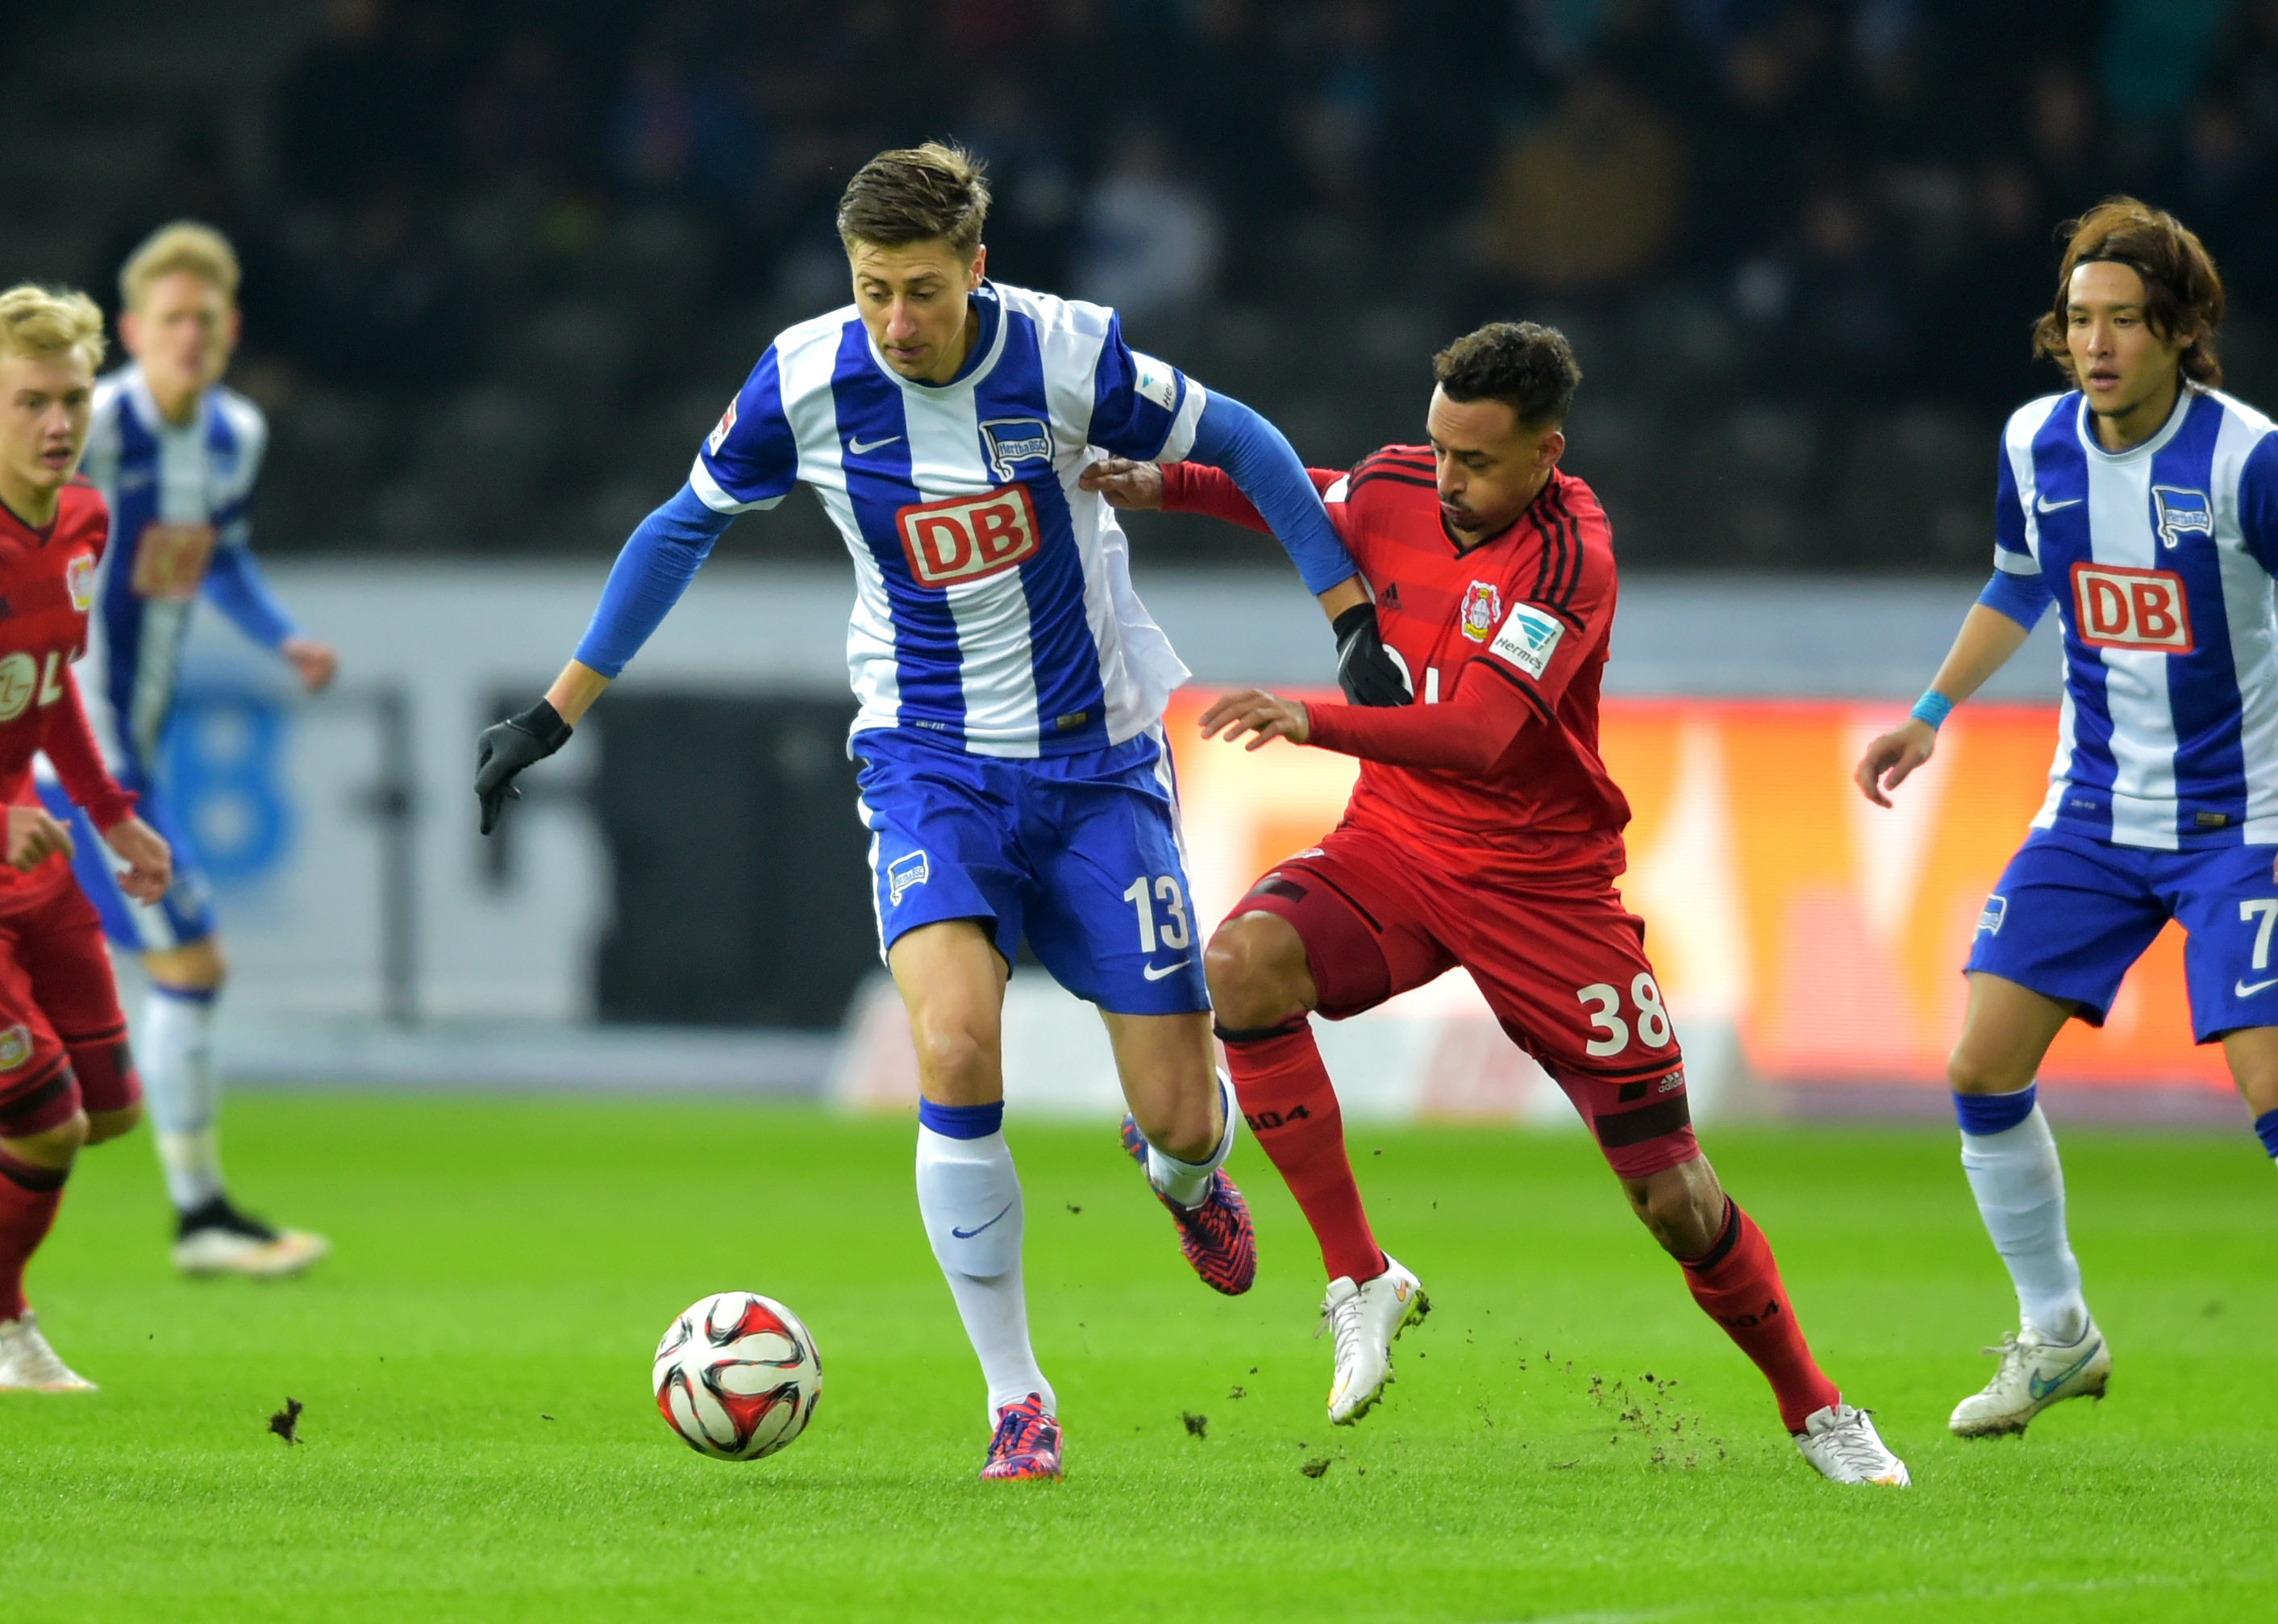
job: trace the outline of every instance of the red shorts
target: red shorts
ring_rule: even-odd
[[[1303,943],[1321,1015],[1334,1020],[1357,1014],[1460,966],[1470,973],[1506,1034],[1562,1086],[1620,1176],[1638,1179],[1690,1160],[1700,1153],[1690,1122],[1681,1052],[1643,946],[1645,923],[1627,911],[1611,881],[1621,867],[1618,839],[1606,835],[1562,841],[1558,868],[1527,858],[1449,847],[1432,839],[1346,824],[1264,877],[1233,912],[1269,911],[1290,921]]]
[[[122,1110],[141,1098],[100,919],[66,870],[65,882],[51,892],[0,910],[0,1138],[20,1138],[54,1128],[79,1112]]]

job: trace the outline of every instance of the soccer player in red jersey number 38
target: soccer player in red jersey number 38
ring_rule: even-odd
[[[1765,1374],[1801,1453],[1831,1480],[1906,1486],[1907,1471],[1812,1360],[1763,1234],[1724,1192],[1692,1130],[1680,1047],[1643,946],[1645,929],[1617,892],[1629,806],[1597,756],[1598,698],[1617,595],[1609,526],[1589,486],[1556,468],[1579,369],[1563,334],[1535,324],[1497,323],[1463,337],[1436,357],[1427,446],[1390,446],[1345,472],[1312,471],[1332,519],[1373,594],[1383,641],[1407,668],[1414,700],[1395,709],[1302,704],[1256,689],[1224,695],[1202,716],[1204,732],[1259,746],[1275,738],[1360,757],[1361,776],[1339,827],[1260,879],[1210,942],[1205,962],[1217,1021],[1244,1115],[1315,1229],[1330,1283],[1323,1314],[1335,1338],[1330,1421],[1358,1420],[1391,1379],[1390,1342],[1427,1308],[1420,1281],[1376,1245],[1349,1163],[1337,1100],[1308,1017],[1347,1018],[1460,966],[1471,973],[1508,1035],[1559,1084],[1592,1130],[1641,1221],[1681,1264],[1693,1297]],[[1242,495],[1212,470],[1107,461],[1089,477],[1118,505],[1196,510],[1258,527]]]

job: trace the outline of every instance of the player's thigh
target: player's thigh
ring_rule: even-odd
[[[1983,910],[1965,968],[1968,974],[1994,977],[2065,1006],[2088,1024],[2101,1026],[2125,974],[2165,926],[2170,912],[2154,884],[2152,864],[2157,854],[2111,845],[2058,831],[2036,830],[2013,856]]]
[[[133,1125],[123,1115],[137,1107],[142,1095],[128,1043],[128,1026],[119,1002],[114,973],[97,912],[77,887],[64,888],[25,921],[19,935],[20,958],[37,1007],[61,1040],[70,1058],[86,1107],[107,1138]]]
[[[1166,753],[1144,737],[1081,767],[1041,764],[1024,786],[1022,842],[1031,867],[1027,939],[1038,960],[1062,987],[1112,1013],[1132,1015],[1194,1015],[1210,1008]]]
[[[1644,923],[1628,912],[1611,886],[1541,892],[1516,885],[1479,885],[1465,897],[1468,928],[1461,958],[1508,1035],[1556,1080],[1591,1130],[1613,1171],[1625,1180],[1641,1180],[1699,1156],[1691,1122],[1680,1044],[1644,945]]]
[[[1273,986],[1260,1004],[1286,1003],[1294,994],[1329,1019],[1345,1019],[1432,980],[1454,966],[1455,958],[1433,931],[1433,900],[1416,883],[1418,858],[1386,836],[1346,826],[1268,871],[1233,908],[1220,937],[1256,915],[1280,921],[1293,933],[1302,957],[1302,977],[1290,975],[1287,963],[1265,966]],[[1287,1019],[1304,1011],[1298,1007],[1272,1018]],[[1226,959],[1239,958],[1231,943]]]
[[[1961,1030],[1948,1061],[1948,1082],[1955,1092],[1968,1095],[2013,1093],[2033,1081],[2047,1049],[2078,1007],[2070,1001],[2050,998],[2002,977],[1976,969],[1967,975],[1967,1001]]]
[[[1018,850],[1015,807],[997,781],[1003,770],[994,762],[880,734],[857,737],[859,814],[873,836],[869,853],[882,958],[889,959],[897,942],[912,931],[956,919],[976,922],[1007,967],[1017,954],[1022,926],[1023,862]]]
[[[23,960],[20,919],[0,920],[0,1140],[35,1145],[52,1138],[77,1118],[83,1134],[82,1100],[65,1047],[38,1005]],[[68,1157],[61,1163],[43,1161],[41,1165],[68,1165]]]

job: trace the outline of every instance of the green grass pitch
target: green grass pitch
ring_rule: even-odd
[[[0,1399],[6,1613],[41,1620],[1211,1619],[2268,1619],[2278,1614],[2278,1321],[2271,1241],[2278,1183],[2250,1136],[2065,1135],[2077,1245],[2116,1358],[2112,1398],[2050,1412],[2025,1440],[1961,1445],[1942,1426],[2014,1309],[1968,1199],[1950,1131],[1734,1130],[1708,1136],[1725,1181],[1769,1230],[1822,1360],[1912,1465],[1910,1492],[1834,1489],[1796,1458],[1755,1373],[1698,1313],[1581,1138],[1479,1130],[1358,1130],[1357,1161],[1385,1240],[1426,1279],[1436,1312],[1402,1342],[1388,1402],[1354,1429],[1326,1427],[1317,1257],[1277,1179],[1246,1142],[1235,1167],[1257,1210],[1264,1272],[1245,1299],[1219,1299],[1184,1270],[1169,1225],[1117,1148],[1112,1127],[1013,1126],[1028,1199],[1028,1271],[1036,1338],[1069,1434],[1066,1482],[982,1486],[978,1379],[914,1216],[909,1122],[720,1104],[246,1097],[231,1107],[233,1180],[256,1205],[330,1231],[338,1252],[302,1282],[180,1282],[164,1263],[162,1198],[143,1139],[88,1154],[30,1284],[53,1341],[103,1391]],[[669,1436],[645,1392],[650,1350],[671,1314],[704,1292],[741,1286],[786,1298],[818,1334],[827,1383],[814,1428],[781,1457],[748,1466],[704,1460]],[[306,1404],[297,1447],[264,1424],[288,1394]]]

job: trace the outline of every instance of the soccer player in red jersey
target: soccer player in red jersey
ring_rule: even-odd
[[[1305,705],[1255,689],[1224,695],[1203,714],[1204,733],[1259,747],[1273,738],[1360,757],[1360,777],[1339,827],[1260,879],[1210,941],[1205,963],[1219,1032],[1246,1119],[1308,1216],[1331,1279],[1323,1316],[1336,1336],[1330,1421],[1357,1421],[1390,1380],[1390,1342],[1428,1306],[1418,1277],[1378,1247],[1347,1157],[1337,1099],[1308,1017],[1348,1018],[1460,966],[1470,972],[1508,1035],[1558,1082],[1594,1133],[1640,1220],[1682,1266],[1693,1297],[1770,1379],[1784,1424],[1812,1465],[1834,1481],[1906,1486],[1907,1471],[1812,1360],[1763,1234],[1726,1195],[1693,1137],[1679,1046],[1643,945],[1645,928],[1617,891],[1630,808],[1597,755],[1598,699],[1617,594],[1609,524],[1587,485],[1556,466],[1566,445],[1561,426],[1581,373],[1563,335],[1534,324],[1496,323],[1461,338],[1436,357],[1427,446],[1390,446],[1344,473],[1313,471],[1333,521],[1373,593],[1382,640],[1408,670],[1415,701],[1392,709]],[[1257,527],[1239,493],[1208,470],[1109,462],[1096,465],[1090,481],[1120,505],[1203,511]]]
[[[100,494],[74,477],[89,431],[95,369],[103,352],[102,314],[88,298],[25,285],[0,293],[0,804],[6,805],[5,867],[0,869],[0,1390],[83,1390],[93,1387],[55,1356],[23,1298],[24,1268],[50,1228],[78,1150],[128,1131],[140,1118],[140,1094],[99,919],[73,878],[69,831],[38,802],[30,778],[34,755],[44,749],[71,797],[127,867],[121,886],[145,901],[163,895],[172,877],[169,850],[103,767],[69,668],[84,649],[96,572],[110,520]]]

